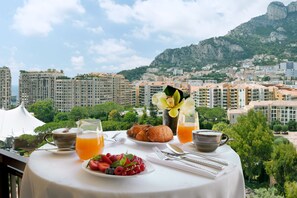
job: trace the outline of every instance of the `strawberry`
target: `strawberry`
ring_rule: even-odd
[[[123,153],[118,155],[117,156],[117,160],[121,160],[123,158],[124,154]]]
[[[88,166],[89,164],[90,169],[93,170],[98,170],[98,161],[92,160],[90,160]]]
[[[108,168],[110,168],[110,164],[109,164],[105,162],[98,162],[98,168],[101,172],[105,173],[105,170]]]
[[[102,161],[107,163],[111,165],[112,163],[112,162],[106,155],[102,155],[101,157]]]
[[[117,155],[112,155],[108,158],[113,162],[117,161]]]
[[[120,166],[116,167],[116,169],[114,171],[115,175],[122,175],[122,173],[124,169],[122,166]]]

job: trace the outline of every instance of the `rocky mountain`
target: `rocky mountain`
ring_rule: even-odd
[[[266,14],[254,18],[230,31],[227,35],[219,37],[215,37],[201,41],[197,44],[193,44],[185,47],[173,49],[167,49],[156,57],[149,67],[155,67],[163,69],[174,67],[182,68],[186,71],[197,70],[201,69],[203,66],[211,64],[217,67],[226,67],[232,65],[239,65],[240,61],[247,59],[250,59],[258,55],[262,55],[263,59],[258,59],[257,65],[273,64],[285,59],[293,61],[297,61],[297,1],[291,3],[287,6],[280,2],[275,1],[269,4]],[[267,59],[264,55],[269,55],[274,58]]]

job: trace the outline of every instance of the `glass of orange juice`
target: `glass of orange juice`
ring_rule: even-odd
[[[76,141],[76,152],[80,159],[82,160],[86,160],[91,158],[97,155],[102,153],[104,148],[104,139],[102,127],[101,122],[99,119],[85,119],[77,122],[78,126],[80,130],[77,134]]]
[[[193,137],[192,136],[192,131],[194,130],[198,130],[199,128],[199,121],[198,114],[196,111],[195,113],[187,115],[183,114],[180,114],[179,116],[177,132],[177,136],[180,142],[181,143],[183,144],[188,142],[192,142]]]

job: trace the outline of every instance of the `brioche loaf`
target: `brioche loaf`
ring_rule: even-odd
[[[130,137],[136,138],[136,136],[139,132],[143,131],[147,131],[148,128],[152,126],[150,125],[143,125],[135,124],[127,131],[127,135]]]
[[[171,129],[168,126],[164,125],[158,125],[160,126],[155,126],[148,128],[147,135],[148,139],[153,142],[167,142],[173,139],[173,133]]]
[[[147,125],[141,125],[135,124],[127,131],[127,135],[140,141],[163,142],[167,142],[173,139],[173,133],[171,129],[168,126],[164,125],[155,126]]]

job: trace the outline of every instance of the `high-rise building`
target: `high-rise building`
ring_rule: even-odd
[[[231,124],[232,124],[236,123],[239,116],[247,114],[249,110],[253,109],[253,110],[262,112],[267,119],[268,122],[270,123],[274,121],[278,120],[283,124],[287,124],[290,120],[297,121],[297,105],[296,101],[282,101],[277,100],[273,101],[254,101],[250,102],[250,104],[245,107],[241,109],[237,109],[233,110],[231,109],[227,111],[228,118]]]
[[[152,97],[155,93],[160,92],[162,92],[167,85],[171,85],[174,83],[169,83],[161,81],[156,81],[154,82],[141,82],[138,86],[138,105],[140,106],[144,106],[148,107],[152,105]]]
[[[98,73],[92,73],[90,74],[81,75],[71,79],[69,78],[59,78],[56,80],[55,95],[55,104],[56,108],[60,111],[69,111],[75,106],[93,106],[97,104],[101,104],[107,102],[114,102],[123,105],[135,105],[133,98],[135,98],[131,83],[127,80],[121,75]]]
[[[2,66],[4,67],[0,67],[0,108],[8,109],[10,107],[11,101],[11,75],[10,70],[8,67]]]
[[[247,105],[252,101],[263,101],[274,100],[276,99],[275,94],[275,89],[277,88],[271,87],[267,87],[260,85],[243,84],[233,85],[229,83],[224,83],[220,84],[207,84],[199,86],[191,86],[191,94],[194,100],[197,107],[202,106],[211,108],[216,107],[220,107],[226,109],[235,109],[242,108]]]
[[[76,106],[93,106],[97,104],[101,104],[107,102],[115,102],[122,105],[134,105],[132,97],[135,98],[135,93],[130,82],[121,75],[98,73],[79,75],[73,78],[66,77],[63,73],[50,70],[50,72],[28,72],[22,71],[20,79],[20,92],[21,100],[25,102],[26,105],[31,104],[39,100],[43,100],[47,98],[53,99],[55,107],[59,111],[65,112],[69,111]]]
[[[54,99],[55,91],[55,82],[57,77],[59,77],[64,76],[64,75],[63,71],[58,71],[54,69],[50,69],[46,71],[26,71],[22,70],[20,71],[19,86],[19,98],[21,102],[24,102],[25,106],[32,104],[39,100],[42,100],[50,98],[50,99]]]

